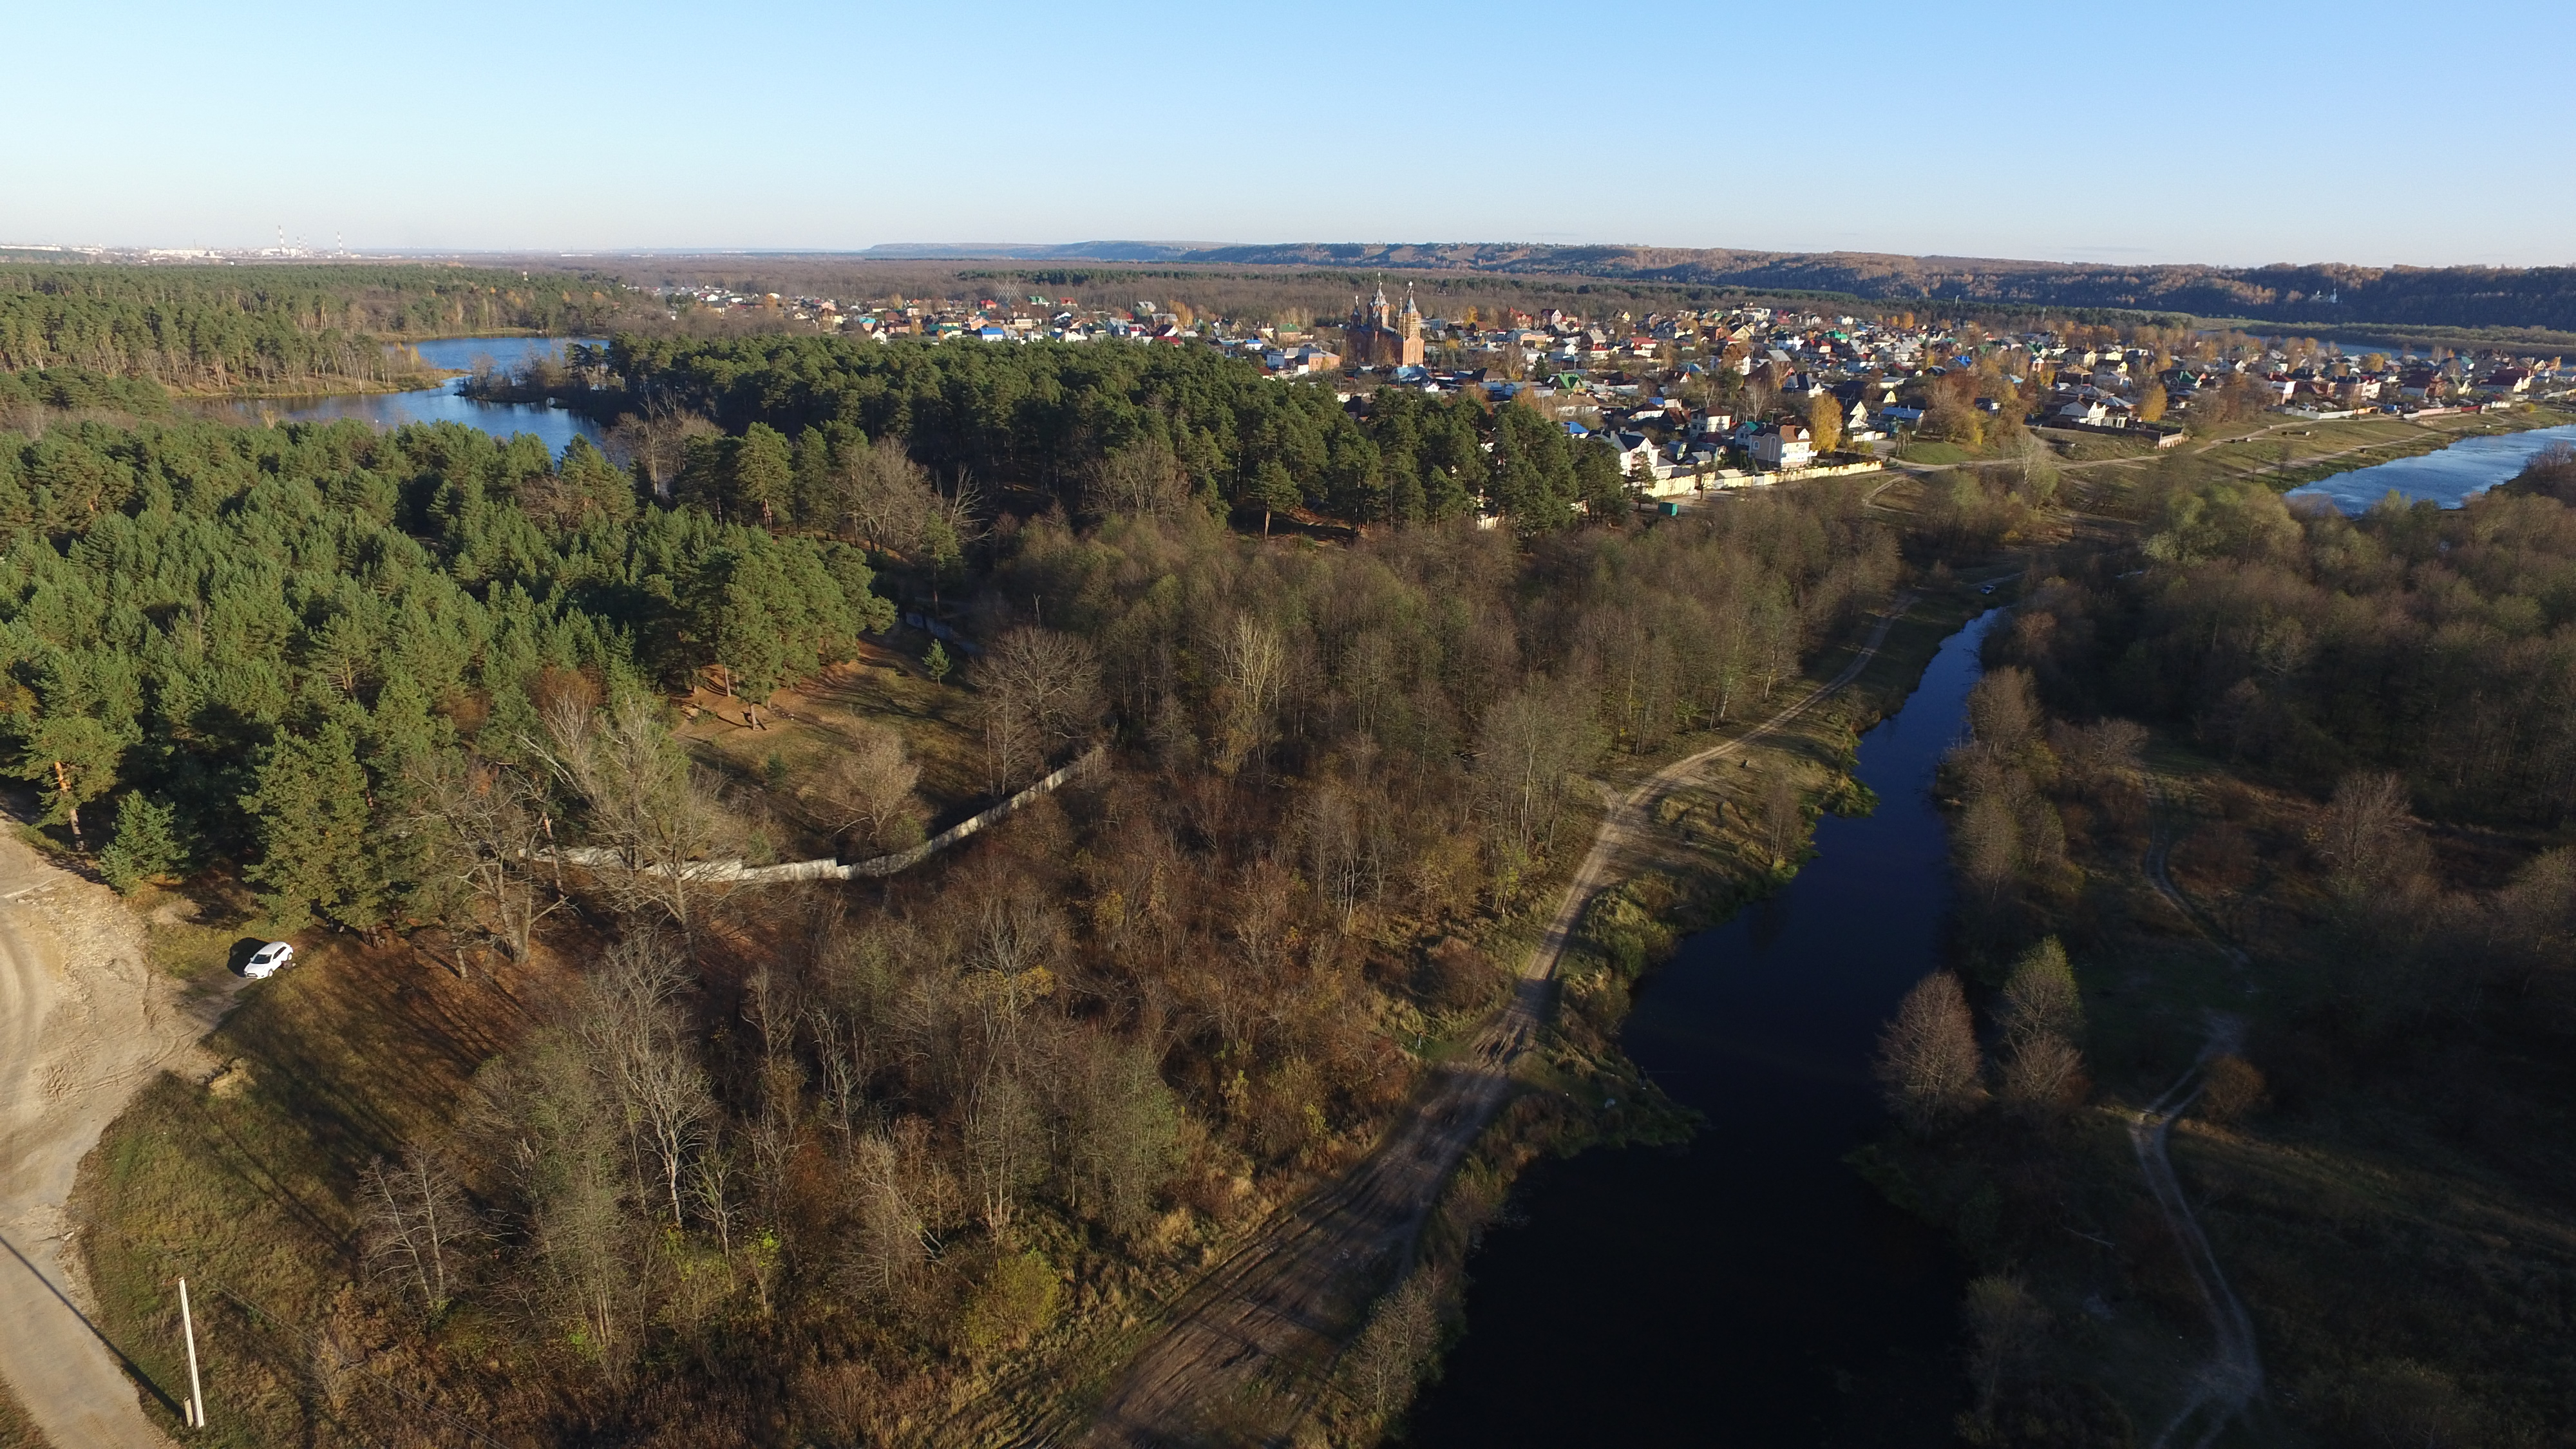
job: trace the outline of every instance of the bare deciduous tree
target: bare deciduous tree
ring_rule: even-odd
[[[2018,1278],[1993,1274],[1971,1281],[1962,1310],[1970,1342],[1970,1367],[1977,1391],[1976,1416],[1991,1421],[2003,1386],[2027,1368],[2043,1342],[2048,1325],[2048,1311]]]
[[[1587,702],[1581,691],[1559,688],[1541,677],[1488,709],[1479,732],[1475,766],[1488,812],[1495,818],[1506,840],[1522,860],[1552,845],[1555,827],[1575,772],[1589,764],[1598,750]]]
[[[1084,505],[1094,513],[1162,517],[1173,516],[1190,503],[1191,485],[1186,468],[1170,446],[1158,438],[1147,438],[1105,455],[1093,468],[1085,490]]]
[[[2005,1107],[2020,1116],[2036,1120],[2054,1120],[2074,1105],[2083,1090],[2084,1076],[2081,1052],[2062,1035],[2046,1033],[2018,1040],[2011,1045],[2003,1067],[2000,1095]]]
[[[859,1232],[852,1257],[852,1270],[863,1292],[880,1299],[892,1296],[906,1284],[927,1258],[927,1231],[905,1188],[897,1147],[881,1135],[871,1134],[859,1140],[854,1151],[852,1174],[858,1197]]]
[[[1009,1241],[1021,1199],[1042,1173],[1045,1163],[1044,1127],[1033,1096],[1016,1071],[998,1067],[987,1072],[974,1090],[967,1105],[964,1143],[967,1166],[980,1214],[987,1228],[1005,1242]]]
[[[1795,775],[1786,769],[1773,771],[1767,779],[1762,797],[1761,821],[1764,843],[1775,869],[1785,867],[1797,857],[1805,842],[1808,825],[1804,799]]]
[[[2355,895],[2378,884],[2408,864],[2420,849],[2412,830],[2409,793],[2402,779],[2393,773],[2355,773],[2340,782],[2316,829],[2318,851],[2328,864],[2339,889]]]
[[[2053,935],[2036,944],[2015,963],[2002,994],[2002,1021],[2006,1043],[2015,1044],[2052,1035],[2071,1043],[2083,1039],[2084,1016],[2077,984],[2064,950]]]
[[[621,938],[590,983],[578,1034],[591,1049],[594,1067],[607,1081],[629,1127],[657,1168],[658,1188],[667,1198],[673,1227],[684,1227],[683,1177],[716,1109],[706,1078],[682,1037],[682,1024],[675,1000],[685,980],[685,964],[672,942],[646,929]]]
[[[1214,764],[1221,773],[1232,774],[1248,761],[1265,762],[1276,732],[1276,714],[1288,662],[1277,630],[1266,621],[1247,613],[1237,615],[1218,642],[1219,684],[1216,703],[1223,716]]]
[[[1439,1341],[1438,1288],[1431,1272],[1418,1269],[1380,1299],[1345,1361],[1354,1396],[1373,1420],[1383,1423],[1407,1407]]]
[[[2098,786],[2124,782],[2140,768],[2140,755],[2147,738],[2147,730],[2132,720],[2112,718],[2091,725],[2056,730],[2052,742],[2065,765],[2079,779]]]
[[[931,518],[940,510],[942,499],[927,470],[911,458],[900,438],[889,435],[848,453],[829,475],[835,524],[876,549],[909,556],[921,552]]]
[[[610,898],[623,912],[658,911],[688,931],[705,901],[724,888],[706,864],[722,833],[714,789],[661,722],[650,699],[625,693],[604,709],[590,709],[576,700],[559,699],[546,711],[547,742],[539,747],[557,774],[583,800],[585,832],[593,845],[608,852],[611,864],[597,873]]]
[[[1147,1049],[1083,1033],[1067,1038],[1062,1084],[1064,1180],[1076,1207],[1114,1232],[1128,1235],[1141,1230],[1151,1218],[1154,1197],[1170,1174],[1178,1142],[1179,1109]]]
[[[1929,1130],[1964,1114],[1980,1099],[1982,1062],[1970,1014],[1959,980],[1947,971],[1931,973],[1910,990],[1880,1040],[1875,1073],[1886,1090],[1891,1109],[1914,1130]]]
[[[895,844],[907,820],[918,826],[918,804],[914,792],[920,776],[920,767],[909,759],[901,734],[891,729],[858,720],[849,731],[850,738],[832,754],[816,780],[800,789],[800,796],[832,837],[877,850]]]
[[[1050,630],[1024,626],[1007,631],[976,664],[973,677],[979,693],[977,712],[983,728],[994,793],[1007,794],[1037,777],[1046,753],[1091,736],[1104,706],[1097,656],[1085,640]]]
[[[426,751],[411,758],[405,776],[413,792],[416,824],[432,830],[433,858],[481,904],[495,936],[514,959],[525,960],[536,923],[565,902],[542,884],[540,875],[552,836],[546,798],[535,782],[519,770],[449,751]]]
[[[394,1279],[416,1294],[426,1314],[435,1319],[452,1300],[450,1257],[461,1247],[485,1236],[482,1228],[465,1203],[461,1187],[441,1154],[415,1146],[394,1163],[378,1157],[361,1173],[360,1184],[363,1215],[362,1246],[372,1278]]]
[[[718,430],[712,423],[657,393],[648,397],[641,412],[622,417],[607,437],[607,455],[622,467],[640,467],[647,485],[658,499],[669,500],[671,485],[680,472],[689,438],[715,434]]]

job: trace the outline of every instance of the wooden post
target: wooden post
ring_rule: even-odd
[[[190,1378],[190,1397],[183,1414],[190,1426],[201,1429],[206,1426],[197,1354],[193,1333],[193,1323],[186,1281],[181,1277],[179,1286]]]

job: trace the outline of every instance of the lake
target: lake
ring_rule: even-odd
[[[2515,433],[2467,438],[2435,453],[2390,461],[2336,475],[2289,491],[2287,498],[2326,498],[2345,513],[2363,513],[2393,490],[2410,502],[2429,499],[2445,507],[2460,507],[2468,498],[2516,475],[2531,458],[2556,442],[2576,443],[2576,424]]]
[[[387,430],[408,423],[458,422],[504,439],[518,433],[534,434],[557,456],[575,435],[600,443],[603,432],[591,421],[564,409],[538,404],[490,403],[463,396],[457,391],[464,379],[456,378],[437,388],[398,393],[340,394],[248,400],[217,404],[235,416],[253,421],[324,422],[353,418]],[[488,357],[506,369],[543,353],[557,352],[575,343],[595,343],[598,339],[513,338],[436,338],[415,345],[422,358],[435,368],[470,370],[479,358]]]
[[[1952,890],[1945,824],[1929,793],[1940,756],[1958,740],[1991,611],[1946,640],[1903,709],[1862,737],[1857,773],[1881,798],[1872,816],[1818,821],[1815,855],[1782,894],[1682,943],[1673,960],[1645,980],[1621,1037],[1626,1051],[1669,1094],[1707,1117],[1688,1147],[1600,1150],[1534,1167],[1469,1265],[1467,1332],[1414,1412],[1411,1444],[1435,1446],[1658,1444],[1939,1446],[1952,1443],[1952,1417],[1967,1404],[1956,1330],[1965,1273],[1942,1234],[1886,1205],[1842,1159],[1887,1124],[1870,1068],[1877,1035],[1906,989],[1943,963]]]

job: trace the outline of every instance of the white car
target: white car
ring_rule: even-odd
[[[243,974],[250,979],[265,979],[292,963],[294,949],[289,942],[275,941],[263,946],[252,955],[244,965]]]

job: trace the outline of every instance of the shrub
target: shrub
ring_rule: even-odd
[[[2207,1121],[2223,1124],[2237,1120],[2260,1107],[2267,1093],[2266,1081],[2257,1068],[2236,1055],[2222,1055],[2210,1063],[2196,1113]]]
[[[962,1331],[967,1347],[977,1353],[1022,1342],[1045,1329],[1053,1320],[1058,1302],[1059,1282],[1055,1271],[1043,1254],[1033,1251],[1000,1255],[973,1291],[963,1316]]]

